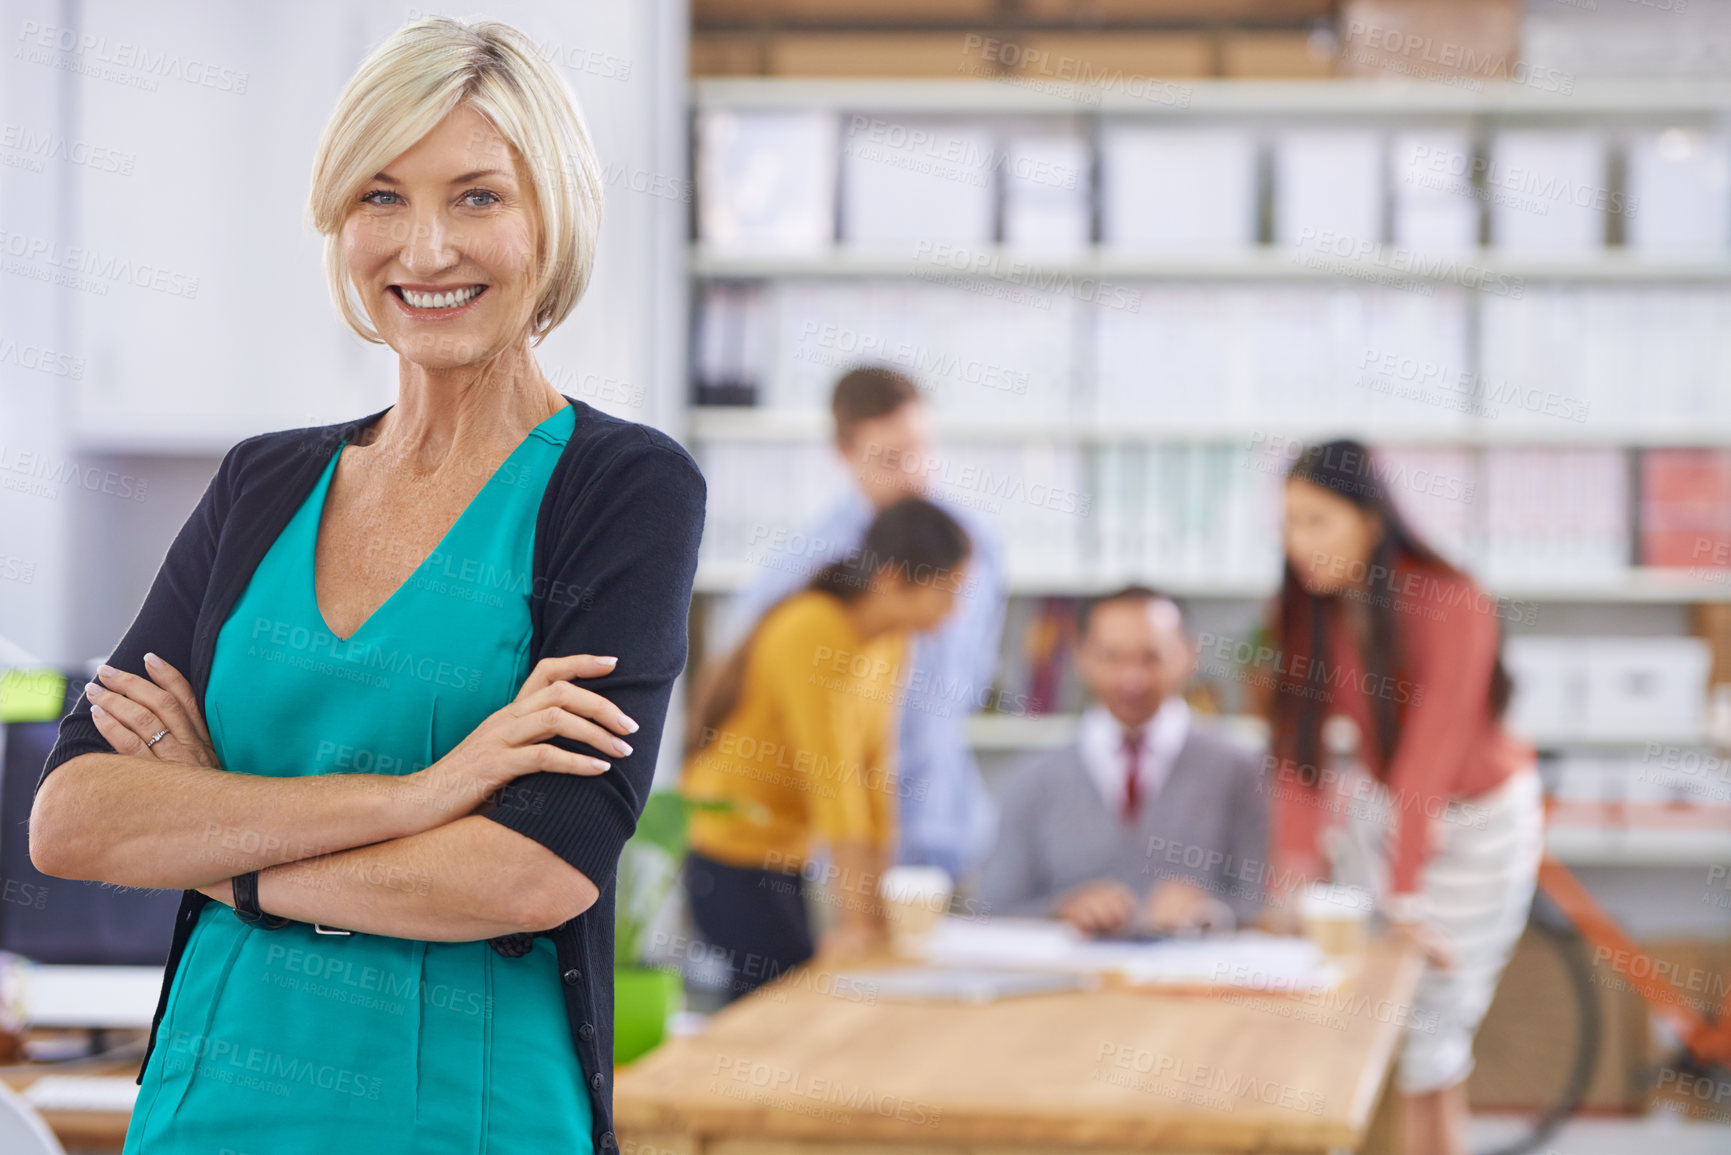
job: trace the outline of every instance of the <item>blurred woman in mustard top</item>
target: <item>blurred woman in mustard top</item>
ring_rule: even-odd
[[[818,572],[806,586],[773,605],[701,691],[689,734],[681,787],[689,796],[731,800],[732,809],[693,815],[683,885],[704,940],[724,953],[733,975],[726,997],[733,1000],[813,956],[814,946],[805,906],[804,870],[819,845],[828,849],[830,892],[838,903],[833,927],[817,947],[827,955],[857,954],[883,944],[886,924],[875,889],[895,842],[897,785],[894,744],[912,632],[933,630],[950,614],[963,584],[971,544],[958,522],[923,499],[909,498],[886,507],[874,518],[859,552]]]

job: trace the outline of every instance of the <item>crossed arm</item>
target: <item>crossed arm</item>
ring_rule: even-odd
[[[271,914],[376,934],[436,941],[465,941],[550,928],[589,909],[600,895],[594,882],[538,843],[485,818],[472,815],[431,830],[355,848],[328,856],[281,864],[259,872],[259,903]],[[199,890],[232,907],[234,900],[229,879]]]
[[[465,941],[551,927],[586,910],[600,895],[594,882],[544,846],[477,813],[496,805],[514,805],[512,790],[461,774],[460,761],[441,762],[410,775],[342,774],[279,778],[230,773],[216,766],[207,731],[183,675],[159,660],[149,679],[115,669],[99,675],[107,686],[89,691],[103,711],[93,718],[117,754],[81,754],[47,777],[32,811],[32,858],[45,873],[136,886],[194,889],[233,906],[232,876],[259,870],[259,905],[274,915],[383,935],[441,941]],[[519,702],[548,687],[558,673],[594,673],[599,660],[583,654],[539,666]],[[626,729],[623,715],[594,699],[585,707]],[[528,757],[557,758],[564,752],[542,746]],[[148,748],[143,737],[165,727],[170,733]],[[518,714],[532,727],[534,706]]]
[[[587,453],[597,463],[572,477],[548,533],[547,556],[556,559],[543,601],[545,652],[562,656],[543,658],[522,694],[436,763],[411,775],[334,774],[272,779],[220,769],[191,687],[179,671],[191,667],[191,643],[222,535],[254,438],[232,449],[171,547],[140,613],[109,659],[114,670],[68,714],[37,790],[30,823],[31,859],[44,874],[143,887],[194,889],[232,905],[231,877],[257,869],[260,907],[273,914],[364,932],[437,941],[465,941],[550,928],[588,909],[608,885],[648,793],[672,687],[686,660],[686,620],[704,519],[706,483],[691,458],[666,435],[637,426],[602,435]],[[155,718],[124,715],[142,700]],[[146,661],[147,638],[159,648],[160,663]],[[622,655],[617,666],[597,664],[596,654]],[[147,748],[143,739],[166,727],[171,733]],[[629,732],[635,753],[612,744]],[[114,707],[105,724],[96,708]]]

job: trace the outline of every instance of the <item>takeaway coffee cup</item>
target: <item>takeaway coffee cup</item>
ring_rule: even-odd
[[[943,868],[927,866],[897,866],[886,871],[880,880],[879,890],[885,904],[892,949],[896,954],[911,957],[921,956],[940,917],[948,910],[954,883]]]
[[[1373,904],[1372,896],[1361,888],[1335,883],[1315,883],[1306,888],[1301,899],[1301,915],[1306,934],[1326,956],[1337,958],[1353,956],[1363,952],[1368,936],[1368,923]]]

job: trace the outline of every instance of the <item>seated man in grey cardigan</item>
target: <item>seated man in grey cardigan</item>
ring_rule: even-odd
[[[1028,757],[1010,769],[999,797],[1000,817],[995,845],[981,872],[978,898],[988,916],[1058,916],[1090,935],[1142,929],[1228,928],[1253,921],[1261,907],[1270,821],[1259,783],[1262,761],[1256,752],[1192,721],[1183,693],[1197,654],[1174,601],[1147,587],[1130,586],[1083,605],[1079,623],[1078,670],[1092,698],[1071,744]]]

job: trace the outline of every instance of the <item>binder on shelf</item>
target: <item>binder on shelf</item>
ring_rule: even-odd
[[[1731,394],[1721,384],[1731,370],[1731,293],[1719,285],[1662,285],[1631,287],[1528,285],[1520,297],[1487,296],[1481,301],[1481,378],[1492,403],[1487,412],[1499,428],[1543,429],[1547,432],[1610,430],[1629,432],[1728,427],[1731,422]]]
[[[781,409],[827,411],[833,382],[851,367],[871,363],[885,364],[910,375],[939,414],[962,421],[1036,423],[1064,420],[1075,410],[1073,375],[1078,356],[1076,312],[1084,305],[1074,296],[1012,284],[987,284],[1003,293],[974,291],[978,286],[875,280],[785,280],[774,285],[769,328],[773,335],[763,405]]]
[[[1675,126],[1661,131],[1637,133],[1629,140],[1626,152],[1625,246],[1638,252],[1724,258],[1731,226],[1731,151],[1723,134]]]
[[[1047,576],[1082,575],[1086,532],[1096,499],[1088,487],[1081,448],[1072,443],[948,438],[930,480],[932,495],[971,510],[994,525],[1002,537],[1004,565],[1009,572]]]
[[[1335,245],[1351,250],[1382,243],[1382,214],[1386,167],[1383,139],[1379,131],[1353,128],[1293,129],[1277,135],[1272,152],[1274,223],[1274,243],[1336,252]]]
[[[1077,136],[1021,135],[1011,137],[1007,143],[1003,185],[1003,237],[1006,247],[1027,254],[1071,254],[1085,249],[1091,241],[1092,165],[1088,142]]]
[[[767,253],[814,254],[829,251],[835,236],[835,161],[838,133],[835,115],[826,112],[705,109],[698,114],[697,181],[699,239],[716,252],[760,255]]]
[[[1516,636],[1505,639],[1503,652],[1515,685],[1509,715],[1512,726],[1521,733],[1614,741],[1678,741],[1706,733],[1708,675],[1712,657],[1709,643],[1698,637],[1580,636]]]
[[[1406,130],[1395,133],[1390,143],[1390,188],[1392,241],[1395,245],[1422,252],[1459,253],[1478,247],[1480,234],[1480,201],[1473,186],[1473,173],[1477,160],[1469,133],[1459,129]]]
[[[1650,449],[1641,454],[1639,502],[1641,564],[1658,567],[1679,567],[1702,571],[1716,571],[1731,578],[1731,452],[1721,449],[1670,449]]]
[[[907,249],[938,243],[982,248],[993,243],[996,205],[995,136],[987,129],[965,123],[901,117],[893,121],[856,114],[848,118],[842,141],[841,235],[846,244]],[[941,260],[933,259],[933,272],[941,275],[947,270]]]
[[[1504,581],[1603,582],[1627,575],[1633,543],[1629,517],[1628,466],[1623,449],[1585,448],[1540,449],[1495,447],[1485,450],[1483,461],[1483,555],[1479,560],[1482,577],[1493,585]]]
[[[1237,286],[1144,285],[1141,310],[1134,314],[1102,311],[1095,317],[1096,366],[1094,419],[1104,427],[1138,422],[1153,425],[1241,426],[1277,432],[1282,425],[1310,426],[1333,420],[1353,424],[1406,425],[1432,432],[1444,427],[1464,430],[1470,414],[1462,403],[1461,377],[1468,376],[1469,312],[1464,291],[1442,289],[1429,296],[1380,287],[1308,285]]]
[[[1422,538],[1452,563],[1463,567],[1469,564],[1473,524],[1472,511],[1481,491],[1474,455],[1466,449],[1405,446],[1381,446],[1374,450],[1392,500]]]
[[[1245,249],[1257,243],[1257,139],[1249,129],[1231,127],[1179,128],[1108,125],[1101,131],[1102,242],[1110,246],[1164,250],[1217,251]]]
[[[1621,192],[1609,188],[1605,138],[1595,131],[1567,129],[1504,129],[1493,138],[1483,178],[1484,193],[1489,207],[1491,244],[1499,249],[1512,252],[1591,254],[1604,248],[1608,212],[1620,210],[1623,200]]]
[[[706,525],[700,549],[701,562],[780,568],[809,577],[829,559],[810,554],[813,544],[802,535],[843,496],[851,483],[828,442],[741,439],[702,441],[696,453],[708,485]]]
[[[696,403],[702,405],[730,405],[749,406],[757,403],[766,368],[765,291],[761,286],[715,284],[704,287],[699,305],[693,351]]]

